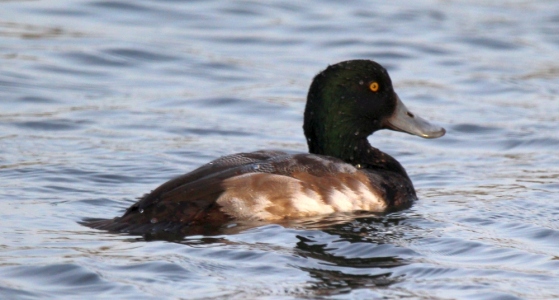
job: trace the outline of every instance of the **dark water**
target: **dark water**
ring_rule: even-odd
[[[0,1],[0,299],[87,298],[150,299],[173,298],[284,299],[329,297],[339,299],[405,298],[420,299],[559,299],[559,6],[556,1],[257,1],[167,1]],[[163,182],[224,154],[268,148],[295,151],[307,151],[301,128],[305,96],[312,77],[330,63],[356,58],[374,59],[388,68],[400,96],[411,110],[446,127],[447,136],[433,141],[393,132],[381,132],[370,138],[372,144],[396,157],[407,168],[421,199],[410,209],[387,215],[340,215],[281,224],[240,224],[219,236],[193,236],[180,241],[145,241],[142,237],[104,233],[77,224],[86,217],[108,218],[121,214],[135,199]]]

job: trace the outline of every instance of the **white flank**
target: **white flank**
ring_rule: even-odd
[[[248,173],[225,180],[224,185],[226,190],[217,200],[217,204],[221,206],[221,210],[232,217],[241,220],[274,220],[288,218],[305,217],[336,212],[348,212],[358,210],[363,210],[380,212],[386,210],[386,205],[382,198],[374,193],[364,184],[356,179],[358,188],[354,191],[344,184],[338,184],[342,188],[337,189],[332,187],[330,192],[324,200],[318,193],[305,187],[305,183],[298,179],[281,175],[257,173]],[[270,211],[283,211],[279,209],[272,209],[277,205],[282,205],[286,208],[280,215],[271,213]],[[279,195],[281,199],[277,200]]]

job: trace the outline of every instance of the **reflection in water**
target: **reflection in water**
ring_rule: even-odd
[[[348,257],[341,255],[335,255],[335,249],[330,245],[298,235],[297,237],[300,241],[296,244],[296,254],[301,256],[318,260],[321,267],[317,267],[313,268],[302,265],[297,267],[301,270],[307,272],[315,280],[310,281],[311,285],[309,289],[313,290],[315,295],[332,295],[348,293],[353,289],[381,287],[385,287],[403,280],[403,278],[392,276],[392,272],[385,270],[407,264],[403,259],[393,256],[376,257],[372,256],[354,257]],[[374,248],[374,243],[369,247]],[[351,247],[346,247],[346,251]]]
[[[403,278],[392,277],[390,272],[382,274],[369,275],[367,274],[347,274],[341,271],[333,270],[313,269],[302,267],[300,269],[308,272],[315,281],[311,283],[311,287],[308,289],[312,290],[314,295],[335,295],[348,293],[355,289],[372,288],[380,288],[387,287],[401,280]]]
[[[383,288],[406,279],[400,275],[394,276],[390,269],[407,265],[413,261],[406,258],[414,254],[408,250],[395,245],[408,244],[413,237],[411,228],[405,224],[406,217],[403,213],[379,214],[364,213],[343,213],[326,216],[284,221],[279,225],[264,225],[260,222],[232,223],[219,228],[214,228],[211,234],[216,236],[194,236],[149,234],[127,240],[134,243],[148,241],[155,242],[161,240],[173,242],[197,249],[221,247],[231,248],[231,253],[221,251],[221,255],[239,257],[233,249],[244,249],[250,253],[242,255],[256,255],[260,250],[272,251],[279,255],[287,251],[300,260],[289,259],[291,265],[308,274],[310,279],[305,289],[313,295],[335,295],[348,293],[354,289],[367,288]],[[281,236],[291,240],[293,236],[296,240],[294,245],[279,244],[274,240],[267,241],[261,238],[257,244],[244,242],[242,238],[261,231],[266,232],[266,227],[276,226]]]
[[[297,235],[296,254],[301,256],[315,259],[319,261],[319,267],[312,268],[300,265],[301,270],[309,272],[313,280],[310,289],[314,290],[316,295],[332,295],[348,293],[354,289],[366,288],[385,287],[401,281],[402,277],[392,275],[388,269],[405,265],[409,262],[398,256],[397,251],[390,255],[386,255],[385,243],[401,244],[395,240],[403,238],[403,234],[398,234],[396,226],[405,218],[374,215],[369,213],[367,217],[359,217],[355,219],[350,219],[350,215],[344,215],[345,221],[341,221],[340,216],[315,223],[313,227],[325,226],[322,232],[329,235],[328,240],[321,234],[318,239],[311,234],[303,235]],[[333,219],[338,220],[332,225]],[[325,240],[330,241],[324,244]],[[380,252],[380,256],[375,254]]]
[[[346,213],[327,216],[288,221],[281,224],[289,228],[296,228],[294,237],[298,240],[292,250],[294,256],[303,258],[307,263],[293,262],[293,266],[300,270],[308,273],[310,277],[308,289],[314,295],[334,295],[347,293],[354,289],[386,287],[404,280],[402,276],[393,276],[390,269],[407,265],[412,261],[404,258],[409,251],[405,249],[398,250],[394,245],[410,243],[402,240],[405,235],[410,236],[408,226],[402,225],[405,220],[405,216],[399,213],[387,215],[364,213],[351,214]],[[260,249],[266,241],[261,241],[258,246],[251,244],[232,242],[230,236],[233,232],[223,228],[219,232],[224,235],[218,237],[188,238],[177,242],[194,247],[199,247],[205,245],[228,245],[234,247],[244,246],[250,249]],[[237,225],[236,234],[250,233],[252,229],[257,228],[257,224]],[[269,248],[280,253],[291,247],[287,245],[279,247],[270,244]]]

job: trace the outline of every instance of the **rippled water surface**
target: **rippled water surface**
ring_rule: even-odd
[[[307,298],[542,299],[559,298],[559,5],[554,1],[227,1],[1,1],[0,11],[0,299],[67,298],[159,299],[164,298],[261,298],[274,299]],[[370,138],[371,143],[394,156],[407,168],[421,199],[410,209],[386,215],[341,215],[277,224],[238,224],[216,236],[191,236],[179,241],[147,240],[143,237],[106,233],[79,225],[84,218],[109,218],[120,214],[137,198],[167,180],[224,154],[268,148],[306,152],[301,126],[306,93],[312,77],[329,64],[356,58],[374,59],[388,68],[400,97],[414,112],[447,128],[447,136],[431,141],[396,132],[379,132]]]

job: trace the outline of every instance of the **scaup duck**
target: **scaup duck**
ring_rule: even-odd
[[[108,220],[98,220],[86,222],[88,226],[99,229],[141,234],[157,231],[174,231],[193,226],[218,226],[230,220],[254,220],[269,221],[359,210],[378,212],[389,211],[408,207],[417,197],[412,183],[405,170],[397,160],[370,145],[366,138],[377,130],[386,129],[405,132],[425,138],[438,138],[445,134],[445,129],[433,125],[409,111],[395,92],[386,69],[376,62],[368,60],[351,60],[331,65],[315,77],[309,89],[304,115],[304,131],[310,153],[290,154],[279,151],[266,150],[228,155],[210,162],[193,171],[165,183],[146,195],[126,210],[123,216]]]

